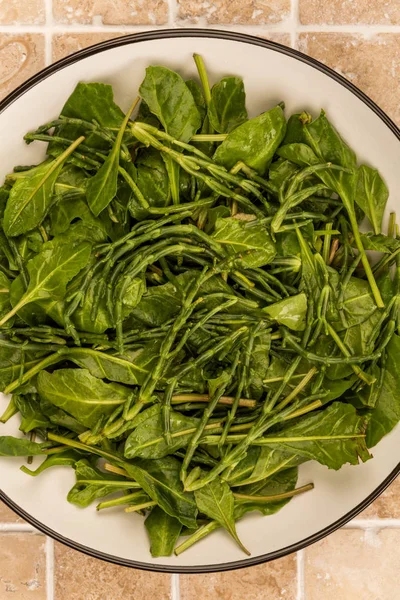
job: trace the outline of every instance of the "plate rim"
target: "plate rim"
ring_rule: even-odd
[[[275,51],[305,63],[323,73],[350,91],[372,110],[385,124],[400,141],[400,129],[388,115],[367,95],[343,76],[314,58],[308,56],[297,50],[273,41],[243,33],[216,29],[183,28],[181,29],[168,29],[134,33],[106,40],[90,46],[61,59],[41,70],[21,84],[0,102],[0,114],[4,112],[11,104],[32,88],[55,73],[72,64],[85,58],[116,47],[147,41],[163,39],[190,37],[212,38],[251,44]],[[400,473],[400,462],[376,489],[350,511],[323,529],[295,543],[275,551],[261,555],[227,563],[191,566],[176,566],[137,561],[120,557],[102,552],[63,536],[26,512],[0,489],[0,499],[19,516],[42,533],[71,548],[97,559],[123,566],[154,572],[188,574],[220,572],[244,568],[272,561],[303,549],[308,546],[321,540],[349,522],[384,492]]]

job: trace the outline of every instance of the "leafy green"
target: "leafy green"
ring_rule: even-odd
[[[363,164],[358,170],[358,174],[356,194],[355,198],[357,203],[366,214],[373,228],[374,234],[380,234],[383,216],[389,193],[385,183],[377,170]]]
[[[174,547],[182,529],[182,525],[179,520],[171,516],[162,510],[159,506],[155,506],[145,521],[145,526],[149,535],[150,541],[150,552],[153,557],[170,556],[173,552]]]
[[[121,481],[121,477],[116,476],[109,473],[104,473],[100,470],[94,467],[86,459],[82,459],[75,462],[74,466],[76,478],[76,483],[68,493],[67,500],[71,503],[83,508],[89,506],[93,501],[97,499],[119,491],[127,489],[126,480]],[[133,482],[131,487],[137,487]],[[120,486],[117,484],[121,482]]]
[[[228,256],[238,256],[238,264],[243,268],[251,268],[263,266],[271,262],[275,255],[275,248],[273,243],[267,230],[260,225],[255,225],[251,227],[247,227],[245,222],[232,218],[217,218],[214,232],[212,236],[223,248],[225,252]]]
[[[217,521],[233,538],[242,550],[247,554],[249,554],[239,539],[236,531],[234,513],[234,497],[230,489],[229,485],[217,477],[215,480],[195,492],[195,499],[200,512],[204,514],[213,520]]]
[[[383,370],[385,372],[378,374],[378,382],[382,376],[382,385],[380,390],[377,395],[374,408],[368,424],[366,441],[369,448],[374,446],[381,440],[383,436],[390,432],[400,420],[400,374],[397,365],[397,359],[400,349],[400,337],[395,334],[392,338],[387,347],[387,356]]]
[[[29,441],[29,440],[21,438],[16,438],[9,436],[0,436],[0,456],[7,456],[11,457],[40,455],[43,454],[43,448],[41,444]]]
[[[255,169],[258,173],[263,174],[271,161],[276,150],[283,139],[285,134],[286,123],[281,107],[278,106],[261,115],[243,123],[231,132],[228,136],[218,147],[214,155],[215,161],[229,169],[233,167],[238,161],[242,161],[247,165]]]
[[[45,371],[39,373],[37,384],[39,393],[41,397],[67,412],[88,428],[92,428],[102,416],[111,414],[117,406],[121,405],[130,398],[132,393],[129,389],[115,383],[105,383],[92,375],[85,369],[60,369],[51,374]]]
[[[196,527],[196,523],[197,509],[193,493],[184,492],[182,484],[179,477],[180,466],[180,462],[173,457],[166,457],[154,460],[140,459],[135,459],[125,466],[128,472],[141,486],[147,493],[153,501],[157,502],[161,509],[169,515],[179,520],[181,524],[191,528]]]
[[[201,125],[200,115],[193,97],[188,87],[180,75],[164,67],[157,66],[151,67],[146,68],[146,76],[140,87],[140,94],[152,113],[156,115],[166,131],[172,136],[187,143]]]
[[[210,123],[214,130],[220,133],[228,133],[247,120],[247,112],[245,104],[245,93],[243,81],[240,77],[224,77],[221,81],[214,85],[211,91],[211,100],[208,107],[208,114]]]

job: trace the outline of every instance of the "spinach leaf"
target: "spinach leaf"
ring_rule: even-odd
[[[280,451],[286,454],[298,456],[306,460],[316,460],[332,469],[338,470],[344,463],[358,464],[359,460],[365,461],[371,458],[367,449],[364,436],[367,424],[366,419],[358,415],[353,406],[339,402],[335,402],[326,408],[308,416],[300,417],[294,425],[290,425],[273,435],[282,441],[279,445]],[[305,437],[317,438],[303,441],[288,441],[292,438],[300,438]]]
[[[140,94],[152,113],[158,117],[166,132],[173,137],[184,142],[188,142],[201,125],[201,118],[194,99],[188,87],[180,75],[164,67],[157,66],[147,68],[145,78],[140,87]]]
[[[176,542],[181,534],[182,524],[179,520],[171,516],[165,512],[159,507],[155,506],[145,521],[145,525],[150,539],[150,552],[153,557],[168,556],[172,555]]]
[[[211,237],[219,243],[223,248],[227,256],[238,256],[237,264],[244,268],[252,268],[264,266],[272,261],[276,253],[274,244],[266,228],[261,225],[255,225],[251,227],[246,226],[245,222],[232,218],[217,218],[215,226],[215,230]]]
[[[91,247],[89,243],[85,242],[79,244],[75,247],[67,244],[55,244],[49,242],[43,246],[43,250],[27,263],[27,268],[29,275],[29,283],[25,292],[18,302],[9,313],[0,320],[0,326],[4,325],[4,323],[26,305],[39,300],[48,299],[52,301],[62,299],[65,294],[67,283],[71,279],[86,265],[89,259]]]
[[[22,417],[20,428],[24,433],[28,433],[34,429],[45,428],[50,424],[48,419],[41,411],[39,400],[33,395],[14,395],[14,400],[19,411]]]
[[[85,459],[80,459],[74,465],[75,473],[77,482],[68,493],[67,500],[71,503],[83,508],[89,506],[93,501],[97,499],[119,491],[129,489],[129,480],[121,480],[121,476],[115,476],[109,473],[105,473],[94,467]],[[132,489],[138,486],[132,481]]]
[[[195,498],[199,511],[211,519],[217,521],[232,537],[243,551],[247,554],[249,554],[248,550],[244,547],[237,534],[236,530],[234,514],[234,497],[228,484],[217,477],[213,482],[207,484],[195,492]]]
[[[78,434],[78,435],[86,431],[86,427],[83,425],[75,418],[42,397],[40,400],[40,407],[42,414],[46,416],[51,424],[48,428],[51,429],[63,428]]]
[[[302,331],[305,329],[307,309],[307,295],[303,292],[297,295],[289,297],[268,306],[262,309],[269,317],[281,324],[286,326],[291,329],[297,331]]]
[[[196,523],[197,509],[193,493],[183,491],[183,486],[180,480],[180,469],[181,463],[175,458],[169,456],[164,458],[152,460],[142,459],[135,459],[129,463],[124,463],[124,467],[127,471],[141,486],[153,501],[157,502],[161,509],[169,515],[179,520],[181,524],[191,528],[196,528]]]
[[[151,207],[164,207],[168,205],[170,200],[170,190],[167,170],[164,161],[158,152],[153,149],[146,149],[141,151],[136,161],[137,172],[136,181],[137,185]],[[133,197],[130,203],[129,209],[133,217],[140,220],[148,215],[148,211],[141,206]]]
[[[400,349],[400,338],[396,333],[392,338],[387,347],[387,357],[383,368],[384,372],[381,380],[382,386],[378,395],[368,424],[366,441],[369,448],[373,447],[381,440],[383,436],[390,432],[400,420],[400,375],[398,365],[398,360]],[[379,372],[378,381],[380,381],[381,374]]]
[[[30,456],[39,455],[43,454],[43,445],[38,443],[32,442],[26,439],[21,438],[17,438],[10,436],[0,436],[0,456],[7,456],[11,457],[24,456]]]
[[[30,350],[24,350],[23,346],[3,345],[0,344],[0,391],[3,391],[11,382],[16,380],[20,375],[21,369],[28,370],[40,362],[48,353],[48,352],[44,347],[43,350],[38,349],[34,351]]]
[[[124,118],[124,114],[120,108],[114,103],[113,90],[111,85],[102,83],[89,83],[79,82],[72,93],[67,100],[62,109],[61,114],[66,117],[79,118],[91,122],[95,121],[105,127],[115,128],[120,126]]]
[[[389,193],[385,183],[377,170],[363,164],[358,170],[358,174],[355,200],[367,216],[373,228],[375,234],[381,234],[382,221]]]
[[[283,112],[280,105],[266,112],[257,117],[243,123],[233,130],[223,142],[218,147],[214,155],[214,160],[228,169],[231,169],[238,161],[242,161],[247,165],[255,169],[258,173],[263,174],[271,161],[274,154],[283,139],[285,134],[286,124]]]
[[[400,248],[400,240],[393,238],[387,236],[382,234],[361,234],[361,239],[365,250],[375,251],[390,254],[394,252]]]
[[[89,371],[92,376],[129,385],[142,385],[148,376],[159,354],[159,350],[160,346],[159,342],[150,342],[137,350],[131,351],[127,350],[122,356],[117,353],[96,351],[89,348],[73,348],[68,354],[68,359],[72,361],[80,367]]]
[[[169,454],[173,454],[178,449],[186,447],[193,434],[193,428],[197,427],[199,420],[195,418],[186,416],[174,410],[170,410],[170,429],[172,435],[189,430],[188,434],[173,437],[170,446],[166,442],[163,433],[163,423],[161,406],[157,404],[149,408],[142,413],[142,419],[140,423],[129,436],[125,444],[125,457],[130,459],[136,457],[152,459],[163,458]]]
[[[243,81],[240,77],[224,77],[221,81],[214,85],[211,91],[211,99],[208,108],[208,114],[211,126],[219,133],[228,133],[247,120],[247,112],[245,104],[245,93]]]
[[[43,370],[39,373],[37,385],[40,396],[70,414],[88,428],[92,428],[102,416],[111,414],[117,406],[121,405],[131,397],[132,393],[129,389],[115,383],[105,383],[92,375],[85,369],[59,369],[51,374]]]
[[[126,127],[129,121],[131,108],[126,115],[122,123],[112,148],[100,169],[87,181],[86,191],[87,201],[90,209],[96,217],[105,209],[117,194],[117,185],[121,146]]]
[[[33,171],[31,176],[28,175],[16,181],[11,190],[8,198],[4,216],[3,227],[7,236],[16,236],[31,230],[38,226],[42,221],[50,208],[54,198],[54,187],[57,179],[60,173],[64,162],[81,142],[84,138],[79,138],[54,160],[50,162],[47,161]]]

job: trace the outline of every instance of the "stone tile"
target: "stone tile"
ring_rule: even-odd
[[[292,555],[279,560],[262,565],[230,572],[194,575],[181,575],[180,584],[181,600],[196,600],[200,598],[206,600],[296,600],[297,579],[296,562],[296,556]]]
[[[103,32],[89,33],[91,32],[78,33],[73,32],[67,33],[54,34],[52,40],[52,57],[53,61],[58,60],[75,52],[94,44],[117,37],[124,35],[124,32],[115,32],[109,33]]]
[[[70,24],[75,23],[119,25],[121,24],[130,25],[159,25],[167,23],[168,17],[168,0],[83,0],[53,0],[53,15],[56,22]]]
[[[261,35],[259,36],[269,40],[270,40],[281,44],[287,46],[291,47],[291,39],[290,34],[286,33],[277,32],[271,31]]]
[[[381,496],[357,517],[361,519],[375,518],[390,519],[400,519],[400,478],[397,478]]]
[[[44,51],[44,36],[40,34],[12,34],[0,33],[0,98],[2,98],[27,79],[45,66]]]
[[[19,516],[10,509],[0,500],[0,523],[14,523],[18,522],[20,523],[25,522]]]
[[[290,15],[290,0],[215,0],[211,1],[207,0],[200,2],[197,0],[178,0],[179,11],[178,12],[178,17],[190,23],[227,24],[238,24],[255,25],[275,23],[285,20]]]
[[[305,554],[305,588],[307,600],[395,600],[400,598],[400,584],[398,575],[400,568],[400,530],[383,529],[379,531],[341,530],[327,537],[321,542],[306,549]]]
[[[27,533],[2,533],[0,537],[0,600],[46,600],[46,573],[45,540],[44,536]]]
[[[322,2],[319,0],[300,0],[299,5],[300,22],[303,24],[325,24],[329,25],[354,24],[400,24],[400,3],[395,0],[374,0],[372,3],[365,0],[331,0],[328,2]]]
[[[170,590],[171,576],[121,567],[97,560],[56,543],[55,548],[55,600],[119,600],[123,599],[142,600],[170,600]]]
[[[360,35],[344,33],[301,33],[298,39],[299,49],[333,68],[359,87],[384,109],[396,122],[400,123],[399,85],[400,73],[400,34],[381,34],[366,38]]]
[[[45,21],[44,0],[25,0],[22,2],[19,0],[0,0],[0,25],[7,25],[32,24],[43,24]]]

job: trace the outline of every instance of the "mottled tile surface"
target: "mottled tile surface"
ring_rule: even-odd
[[[23,520],[15,513],[10,509],[0,500],[0,523],[10,523],[23,522]]]
[[[76,23],[117,25],[121,24],[128,25],[139,25],[143,24],[152,25],[160,25],[166,23],[168,16],[168,0],[86,0],[53,0],[53,14],[56,22],[71,24]]]
[[[400,24],[400,3],[396,0],[373,0],[371,3],[366,0],[330,0],[328,3],[320,0],[299,0],[300,23],[305,24],[333,24],[337,25],[346,24]]]
[[[374,100],[398,123],[400,123],[399,81],[400,77],[400,34],[381,34],[372,36],[368,39],[358,34],[336,33],[301,33],[298,39],[299,49],[328,65],[346,77],[365,92]]]
[[[26,533],[2,533],[0,537],[0,600],[46,600],[46,568],[45,545],[46,541],[44,536]]]
[[[118,37],[124,34],[123,32],[99,32],[95,33],[87,32],[82,33],[65,33],[53,35],[52,46],[52,58],[54,62],[77,51],[100,42]]]
[[[374,519],[378,518],[387,519],[400,519],[400,478],[397,478],[381,496],[364,511],[360,514],[358,518],[365,519]]]
[[[297,581],[296,574],[296,557],[293,555],[276,561],[262,565],[230,572],[199,575],[184,575],[180,577],[181,600],[196,600],[200,599],[215,600],[296,600]]]
[[[200,2],[197,0],[178,0],[179,10],[178,17],[191,23],[228,24],[245,24],[249,25],[270,24],[279,22],[287,18],[290,12],[290,0],[219,0]]]
[[[354,529],[338,531],[305,551],[305,587],[307,600],[397,600],[400,596],[400,582],[399,578],[400,564],[400,530],[363,531]]]
[[[0,33],[0,99],[5,96],[16,87],[45,66],[44,55],[44,36],[41,34],[16,34]]]
[[[159,574],[121,567],[97,560],[60,545],[56,543],[55,552],[55,600],[170,600],[170,575]]]
[[[0,0],[0,25],[9,25],[32,24],[39,25],[45,22],[44,0]]]

